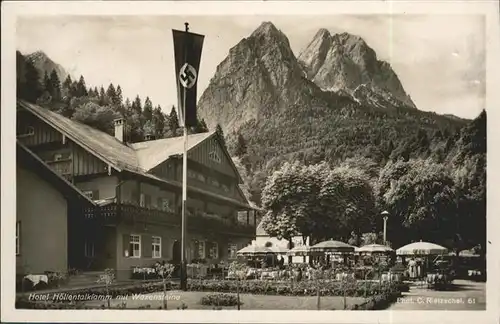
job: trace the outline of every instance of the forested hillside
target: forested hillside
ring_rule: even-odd
[[[53,63],[46,55],[39,51],[34,55],[23,56],[20,52],[17,52],[17,97],[35,103],[75,120],[84,123],[113,135],[114,129],[113,120],[120,117],[125,118],[127,123],[127,142],[140,142],[148,138],[165,138],[183,135],[179,126],[178,116],[175,107],[171,107],[169,115],[164,114],[159,104],[155,106],[148,96],[144,100],[138,95],[134,98],[123,98],[121,85],[112,83],[105,87],[90,87],[86,85],[84,75],[74,80],[60,68]],[[190,130],[191,133],[209,131],[205,123],[202,119],[198,126]],[[37,64],[37,61],[52,62],[52,64]],[[67,75],[65,79],[60,79],[60,74]],[[53,68],[49,72],[46,68]]]

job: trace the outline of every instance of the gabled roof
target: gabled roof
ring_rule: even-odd
[[[119,171],[123,169],[138,170],[138,160],[136,154],[132,148],[118,141],[115,137],[84,124],[70,119],[42,107],[18,99],[18,105],[34,114],[42,120],[56,129],[73,141],[89,151],[97,157],[109,164]]]
[[[25,109],[33,114],[97,157],[104,162],[109,164],[118,171],[127,171],[151,178],[153,176],[147,172],[169,158],[175,156],[182,156],[184,147],[183,136],[172,138],[162,139],[131,144],[125,144],[119,141],[113,136],[84,124],[74,120],[65,117],[40,106],[29,103],[22,100],[18,100],[18,106]],[[193,149],[204,141],[212,137],[220,139],[216,131],[188,135],[188,151]],[[242,184],[242,179],[234,163],[225,146],[221,145],[223,151],[238,176],[238,181]],[[250,207],[257,209],[254,205]]]
[[[41,177],[51,184],[60,191],[62,195],[68,198],[78,200],[90,205],[95,206],[96,204],[75,186],[60,175],[26,147],[17,140],[16,159],[16,163],[28,169],[37,169],[37,175]]]
[[[183,136],[180,137],[170,138],[141,142],[130,144],[130,146],[135,152],[137,157],[138,163],[142,169],[148,171],[152,169],[169,158],[174,155],[182,155],[184,150],[184,145]],[[194,134],[188,136],[188,151],[195,147],[202,142],[213,135],[216,132],[208,132],[204,133]]]
[[[183,153],[183,136],[178,137],[130,144],[125,144],[119,141],[113,136],[94,128],[74,120],[65,117],[42,107],[26,102],[22,100],[18,100],[18,105],[23,108],[29,111],[54,128],[67,136],[67,137],[119,171],[126,170],[136,172],[146,172],[150,170],[155,166],[174,155]],[[213,135],[216,132],[206,132],[208,133],[193,134],[188,136],[188,150],[193,148],[207,138]]]

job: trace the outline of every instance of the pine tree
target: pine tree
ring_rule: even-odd
[[[30,102],[35,103],[37,99],[41,96],[43,88],[40,82],[40,78],[39,73],[33,63],[28,60],[26,63],[25,87],[25,91],[23,91],[24,95],[24,99]]]
[[[133,103],[132,102],[132,107],[135,111],[137,114],[142,115],[142,105],[141,100],[139,96],[140,95],[137,95]]]
[[[237,157],[241,157],[247,153],[247,146],[246,141],[242,135],[241,133],[238,133],[237,141],[235,150],[235,154]]]
[[[209,130],[205,120],[203,119],[202,119],[199,126],[200,128],[200,132],[208,132]]]
[[[72,80],[70,76],[71,75],[68,75],[62,84],[62,86],[61,93],[63,97],[67,97],[69,100],[69,98],[71,95],[71,89],[73,81]]]
[[[146,97],[144,104],[143,115],[144,119],[147,121],[151,121],[152,119],[153,110],[153,106],[151,101],[149,97]]]
[[[179,127],[179,123],[178,116],[176,110],[174,106],[173,105],[171,111],[169,115],[168,122],[169,130],[175,134],[175,133],[180,126]]]
[[[62,99],[61,92],[61,84],[57,72],[53,69],[50,75],[51,92],[48,92],[52,95],[53,100],[58,102]]]
[[[78,97],[78,83],[77,81],[73,81],[70,88],[70,97]]]
[[[52,85],[50,81],[49,75],[47,71],[44,72],[43,88],[47,93],[51,95],[52,93]]]
[[[162,133],[165,126],[165,117],[162,111],[160,106],[158,106],[153,110],[152,122],[154,126],[155,132],[155,134],[154,134],[156,138],[160,138],[164,136],[163,135]]]
[[[114,86],[111,82],[106,92],[106,95],[109,101],[109,104],[115,104],[117,100],[116,97],[116,91]]]
[[[79,97],[83,97],[88,95],[88,94],[85,82],[83,75],[81,75],[79,80],[77,84],[76,91],[76,96]]]
[[[109,101],[105,91],[102,85],[99,92],[99,105],[101,106],[105,106],[107,105]]]
[[[122,90],[119,84],[116,89],[116,100],[115,104],[121,107],[123,103],[123,97]]]
[[[216,127],[216,132],[220,138],[224,146],[226,146],[226,144],[224,134],[222,128],[220,124],[217,124]]]
[[[130,114],[132,107],[132,106],[131,102],[129,98],[126,98],[124,105],[124,109],[127,114]]]

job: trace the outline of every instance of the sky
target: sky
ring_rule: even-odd
[[[227,55],[230,48],[249,35],[264,21],[270,21],[286,34],[296,56],[305,48],[320,28],[327,28],[332,34],[346,32],[360,36],[375,50],[379,59],[389,62],[400,79],[406,92],[411,96],[418,109],[443,114],[452,114],[464,118],[475,118],[485,106],[485,63],[486,53],[484,16],[476,15],[398,15],[265,16],[47,16],[19,17],[16,30],[17,49],[26,54],[39,50],[43,51],[54,61],[60,64],[74,77],[84,76],[88,86],[120,85],[125,97],[134,98],[138,93],[143,100],[149,95],[155,106],[160,104],[166,113],[177,102],[174,71],[172,29],[183,29],[185,20],[190,23],[190,31],[206,35],[199,74],[198,97],[206,89],[219,64]]]

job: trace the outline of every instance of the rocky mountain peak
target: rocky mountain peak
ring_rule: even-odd
[[[319,38],[321,39],[330,38],[331,36],[330,32],[328,30],[324,28],[320,28],[316,34],[315,35],[313,39],[317,39]]]
[[[365,41],[362,37],[345,32],[328,36],[324,29],[320,29],[312,40],[299,55],[299,60],[309,79],[325,90],[337,92],[341,90],[351,94],[368,94],[368,91],[356,91],[360,85],[367,85],[363,88],[380,93],[368,97],[391,98],[389,102],[378,102],[377,106],[416,108],[410,97],[405,92],[397,76],[388,63],[378,60],[376,53]],[[356,101],[363,102],[365,98],[353,97]]]
[[[266,21],[267,22],[262,22],[261,25],[252,32],[251,37],[256,37],[264,35],[276,35],[281,33],[272,22]]]
[[[284,113],[293,104],[308,101],[300,94],[305,92],[309,96],[322,91],[306,78],[290,46],[288,38],[270,22],[264,22],[248,37],[241,41],[232,48],[225,60],[220,63],[209,85],[200,98],[198,105],[201,117],[205,119],[209,127],[213,127],[218,123],[225,126],[225,131],[236,128],[239,124],[253,120],[259,120],[263,117]],[[322,95],[317,93],[316,97]]]
[[[31,60],[50,60],[50,59],[45,52],[39,50],[27,55],[27,58]]]
[[[60,65],[54,62],[45,52],[39,50],[25,56],[25,58],[31,62],[39,72],[42,78],[45,73],[49,74],[54,70],[55,70],[61,82],[66,78],[68,74],[64,68]]]

